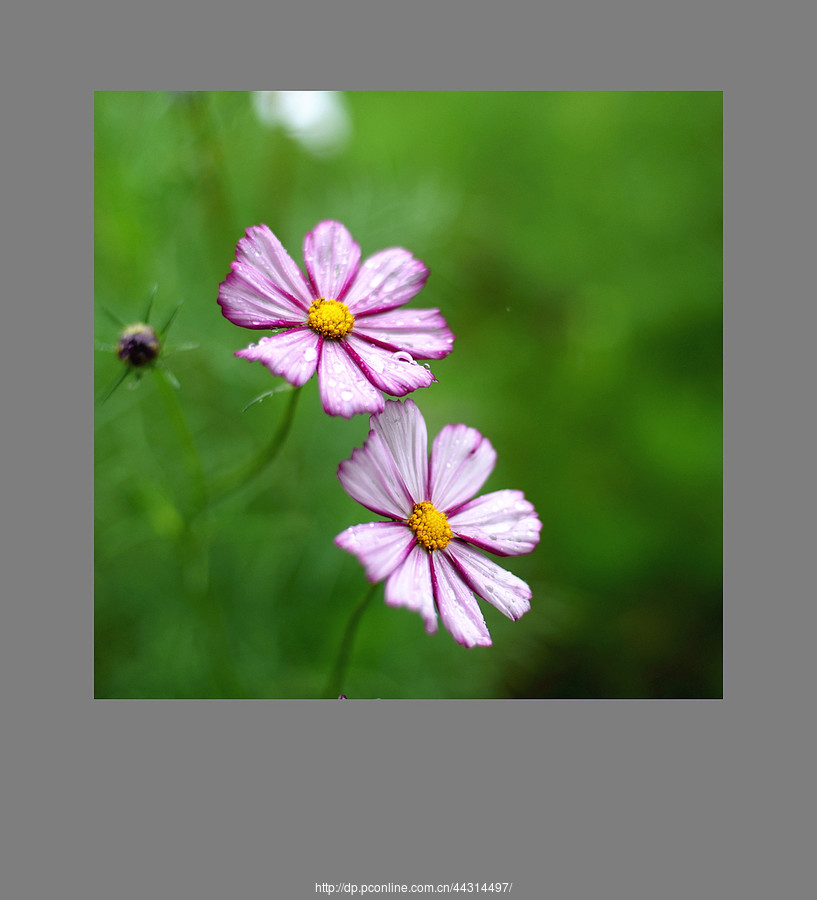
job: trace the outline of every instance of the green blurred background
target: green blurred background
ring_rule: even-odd
[[[284,391],[246,408],[251,399],[283,383],[262,366],[232,356],[263,333],[239,329],[223,318],[215,299],[244,228],[264,221],[302,266],[302,236],[323,218],[344,221],[366,256],[387,246],[402,245],[426,262],[432,275],[412,305],[441,308],[457,338],[452,355],[431,365],[439,383],[414,394],[433,436],[447,422],[463,422],[485,433],[498,451],[498,464],[483,490],[523,489],[544,522],[535,553],[502,561],[533,588],[532,610],[515,624],[481,602],[495,646],[465,650],[443,630],[428,637],[417,614],[384,606],[381,585],[359,622],[342,690],[352,698],[714,698],[722,696],[722,94],[718,92],[349,92],[338,96],[347,123],[346,140],[318,151],[290,128],[264,120],[250,93],[99,92],[95,96],[95,394],[102,398],[124,371],[114,351],[118,329],[107,312],[127,323],[142,319],[153,284],[159,284],[150,321],[161,326],[182,299],[163,358],[182,388],[164,391],[155,372],[127,381],[95,410],[95,697],[309,698],[326,696],[345,630],[367,587],[359,563],[332,543],[342,528],[375,518],[343,493],[336,465],[365,440],[369,418],[337,419],[323,414],[314,378],[301,392],[292,429],[277,461],[227,499],[192,517],[201,476],[208,482],[262,451],[279,424],[291,396]],[[172,354],[174,343],[198,348]]]

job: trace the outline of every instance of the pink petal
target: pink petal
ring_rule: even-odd
[[[432,590],[429,554],[425,549],[416,544],[411,549],[404,561],[394,570],[387,580],[384,591],[385,602],[392,606],[403,606],[420,614],[424,620],[426,632],[430,634],[437,631],[437,617]]]
[[[306,310],[314,298],[310,287],[301,271],[278,239],[264,224],[247,228],[245,237],[239,240],[236,250],[237,261],[245,263],[262,273],[275,288],[278,294],[289,299],[293,306]]]
[[[225,317],[233,323],[242,327],[258,329],[263,328],[287,327],[306,322],[306,311],[274,287],[264,274],[245,262],[234,261],[226,278],[219,286],[218,302]]]
[[[414,539],[411,531],[405,524],[390,522],[378,522],[352,526],[335,537],[336,545],[356,556],[364,568],[369,581],[375,583],[389,577],[404,560]]]
[[[480,597],[493,605],[510,619],[517,620],[530,609],[531,590],[527,584],[516,576],[498,565],[473,548],[457,540],[449,544],[444,553],[448,554],[454,565],[467,585]]]
[[[403,396],[421,387],[427,387],[436,380],[430,370],[417,363],[407,354],[397,354],[367,342],[351,333],[346,340],[346,346],[354,355],[358,364],[363,370],[368,378],[378,389],[394,396]]]
[[[349,232],[341,223],[332,221],[323,221],[305,236],[303,249],[306,266],[313,286],[317,295],[327,299],[342,300],[346,291],[356,272],[360,258],[360,248]]]
[[[474,596],[448,558],[438,553],[433,553],[431,561],[431,575],[435,602],[444,625],[458,643],[468,647],[477,646],[491,646],[491,640],[484,619]]]
[[[252,344],[245,349],[237,351],[234,355],[253,361],[260,361],[269,368],[272,373],[282,377],[295,386],[300,386],[311,378],[316,370],[318,337],[311,329],[299,327],[275,335],[262,337],[257,344]]]
[[[368,509],[378,514],[405,521],[411,514],[413,503],[408,490],[390,451],[379,434],[371,430],[362,448],[355,448],[350,458],[341,462],[338,469],[338,477],[343,487],[350,496]]]
[[[438,309],[403,310],[399,309],[369,314],[359,314],[355,321],[354,332],[360,336],[368,338],[390,349],[407,351],[416,359],[441,359],[451,352],[455,338]]]
[[[474,429],[461,424],[446,425],[434,440],[429,467],[429,482],[430,500],[439,510],[448,512],[472,497],[482,486],[494,467],[496,460],[496,453],[490,442]]]
[[[526,500],[523,493],[517,490],[499,490],[471,500],[449,515],[449,523],[455,534],[488,551],[503,556],[518,555],[531,552],[539,542],[539,535],[542,525],[532,504]]]
[[[371,383],[345,350],[342,341],[322,340],[322,348],[319,355],[318,370],[319,389],[324,410],[331,415],[338,415],[349,418],[358,413],[377,413],[383,409],[384,401],[382,394]]]
[[[428,270],[422,262],[413,258],[410,252],[401,248],[390,248],[376,253],[367,259],[359,268],[355,278],[344,299],[351,313],[356,316],[364,312],[377,312],[403,305],[408,302],[422,289],[428,276]]]
[[[381,439],[394,461],[408,490],[412,504],[426,499],[427,477],[427,433],[425,421],[417,405],[411,399],[402,402],[390,400],[386,402],[383,412],[371,418],[371,429]]]

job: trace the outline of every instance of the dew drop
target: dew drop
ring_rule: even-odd
[[[352,400],[353,396],[352,392],[348,390],[341,391],[341,398],[344,402],[348,402]]]
[[[314,360],[317,356],[317,350],[313,345],[305,349],[303,356],[306,361],[310,361]]]
[[[392,354],[393,359],[400,362],[407,363],[414,363],[414,360],[410,353],[404,350],[400,350]]]

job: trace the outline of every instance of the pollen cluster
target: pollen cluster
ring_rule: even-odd
[[[331,299],[327,300],[322,297],[313,302],[309,308],[307,324],[317,333],[331,339],[338,339],[343,337],[351,331],[354,323],[354,318],[345,303]]]
[[[414,505],[412,514],[407,523],[414,533],[419,543],[430,551],[445,548],[453,536],[446,514],[439,511],[427,500]]]

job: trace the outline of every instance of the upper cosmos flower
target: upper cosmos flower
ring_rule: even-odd
[[[304,275],[266,224],[249,228],[238,244],[230,272],[220,286],[218,301],[226,318],[235,324],[251,329],[284,329],[235,354],[241,357],[262,362],[275,374],[300,387],[317,371],[323,409],[328,413],[348,418],[357,413],[382,411],[384,407],[382,392],[401,397],[436,380],[429,370],[414,359],[439,359],[451,352],[454,337],[438,309],[401,310],[422,288],[429,274],[424,264],[403,248],[381,250],[360,264],[360,248],[342,223],[324,220],[305,236],[303,251],[308,277]]]
[[[530,608],[531,591],[527,584],[482,554],[482,549],[503,557],[531,552],[538,543],[541,524],[533,506],[519,490],[500,490],[472,500],[493,469],[497,456],[490,442],[474,429],[458,424],[445,426],[434,440],[430,460],[427,456],[427,432],[424,420],[414,401],[388,401],[383,412],[371,417],[371,429],[365,443],[339,465],[338,476],[347,493],[370,510],[391,520],[352,526],[334,538],[337,545],[358,557],[371,583],[385,579],[385,603],[419,611],[430,634],[437,630],[437,612],[456,641],[464,646],[490,646],[491,639],[474,593],[515,621]]]

